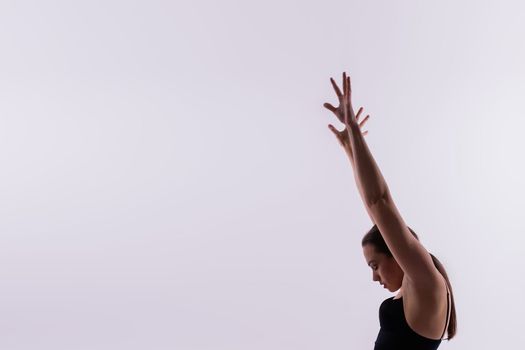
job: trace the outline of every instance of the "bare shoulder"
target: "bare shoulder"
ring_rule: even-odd
[[[406,318],[407,322],[412,329],[417,333],[428,338],[435,339],[439,339],[444,330],[447,314],[447,291],[446,282],[443,276],[438,271],[439,277],[436,277],[435,285],[431,288],[425,285],[423,287],[415,285],[407,279],[406,288],[404,292],[405,306],[404,304]]]
[[[404,279],[403,283],[405,289],[404,293],[410,301],[411,305],[417,308],[422,308],[428,311],[433,308],[441,308],[443,303],[446,305],[447,288],[445,278],[436,269],[436,274],[428,279],[426,283],[418,283],[408,278]],[[427,282],[431,280],[431,283]]]
[[[393,256],[405,274],[413,281],[417,281],[417,288],[432,289],[437,282],[439,273],[435,266],[432,258],[428,251],[416,237],[410,231],[393,200],[389,191],[383,197],[372,204],[367,210],[376,224],[386,244],[390,250]]]

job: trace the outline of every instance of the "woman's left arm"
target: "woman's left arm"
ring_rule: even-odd
[[[341,122],[345,123],[346,129],[340,132],[335,129],[332,125],[329,125],[330,130],[335,134],[348,156],[353,169],[356,183],[364,204],[367,209],[375,203],[389,194],[389,190],[384,178],[372,155],[364,138],[365,133],[361,133],[361,127],[369,117],[358,123],[358,120],[364,108],[360,108],[355,116],[351,102],[351,93],[350,78],[343,72],[343,94],[332,79],[330,79],[339,99],[340,106],[336,108],[327,103],[324,106],[335,114]]]
[[[360,184],[359,189],[362,200],[367,208],[371,207],[380,200],[385,198],[390,195],[388,186],[363,136],[357,123],[350,122],[347,126],[353,155],[353,168],[354,174],[357,178]]]
[[[351,104],[351,97],[350,79],[343,74],[344,85],[343,104],[343,117],[352,154],[353,160],[352,165],[358,188],[366,209],[372,220],[377,226],[381,234],[396,260],[409,279],[421,290],[430,291],[435,290],[436,283],[441,283],[440,275],[434,265],[429,253],[411,233],[393,201],[390,191],[382,174],[374,159],[362,134],[357,120],[362,111],[362,107],[355,116]]]

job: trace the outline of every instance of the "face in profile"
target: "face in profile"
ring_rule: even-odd
[[[383,253],[377,253],[374,246],[367,244],[363,248],[363,252],[367,264],[372,270],[372,280],[378,282],[391,292],[395,292],[401,288],[404,273],[394,258],[390,257]]]

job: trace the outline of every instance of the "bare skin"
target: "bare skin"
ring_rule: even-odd
[[[440,339],[445,326],[445,320],[447,316],[447,292],[445,280],[433,290],[429,292],[418,291],[417,286],[406,276],[393,257],[389,257],[381,253],[376,253],[375,248],[370,245],[363,246],[363,253],[367,262],[373,271],[372,279],[384,285],[391,292],[398,292],[394,298],[397,299],[403,298],[403,304],[405,317],[410,328],[420,335],[432,339]],[[450,306],[449,304],[449,318],[450,316]]]
[[[447,290],[446,281],[436,268],[436,284],[428,288],[423,288],[417,283],[409,278],[400,267],[393,257],[388,257],[384,254],[376,253],[372,246],[366,245],[363,249],[364,257],[373,269],[373,280],[385,285],[390,292],[398,292],[394,299],[402,299],[405,317],[410,328],[420,335],[432,339],[440,339],[446,324],[448,325],[447,314]],[[359,109],[357,115],[353,111],[351,100],[350,78],[343,72],[343,94],[331,77],[331,82],[339,100],[339,106],[335,107],[328,103],[324,103],[324,107],[333,112],[340,121],[345,124],[346,128],[340,132],[330,123],[329,128],[335,135],[340,144],[344,149],[354,168],[354,157],[350,139],[351,135],[350,130],[351,125],[358,125],[360,129],[369,118],[369,116],[359,121],[363,108]],[[450,298],[448,299],[449,307],[448,312],[450,317]],[[356,183],[360,186],[360,179],[356,178]],[[362,132],[363,136],[369,132]]]
[[[363,251],[365,258],[373,273],[372,280],[377,281],[391,292],[395,292],[399,290],[398,294],[396,295],[396,299],[402,296],[402,284],[404,276],[404,272],[399,266],[393,257],[389,257],[384,254],[377,254],[374,247],[368,244],[363,247]]]

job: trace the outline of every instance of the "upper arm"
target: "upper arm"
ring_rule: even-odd
[[[436,283],[439,272],[435,266],[429,253],[425,248],[412,234],[400,214],[390,195],[390,193],[367,208],[370,215],[377,226],[382,236],[397,262],[403,271],[415,286],[432,288]]]

